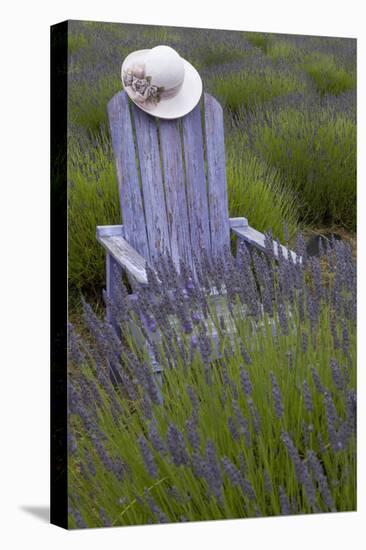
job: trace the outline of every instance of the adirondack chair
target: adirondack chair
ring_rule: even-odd
[[[229,218],[226,179],[223,113],[222,108],[216,99],[207,93],[203,94],[199,103],[192,111],[180,119],[170,120],[157,119],[138,108],[128,97],[125,91],[120,91],[108,102],[108,116],[116,165],[123,225],[97,226],[97,239],[106,251],[106,290],[108,301],[113,302],[116,291],[117,279],[123,271],[141,283],[147,283],[146,261],[153,267],[158,262],[159,254],[168,250],[178,270],[180,257],[194,269],[193,254],[200,260],[202,246],[214,256],[223,255],[224,248],[230,244],[230,230],[251,245],[265,251],[265,236],[250,226],[245,217]],[[286,258],[287,249],[280,245]],[[277,255],[277,244],[273,251]]]

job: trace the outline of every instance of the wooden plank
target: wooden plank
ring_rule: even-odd
[[[239,218],[229,218],[229,220],[230,228],[245,227],[249,226],[248,225],[248,221],[246,218],[242,217],[237,217]]]
[[[226,180],[225,148],[224,139],[223,110],[218,101],[208,94],[204,92],[205,131],[205,135],[207,166],[208,190],[210,223],[211,241],[211,249],[214,257],[221,255],[225,247],[229,245],[230,234]]]
[[[124,236],[124,232],[123,225],[107,225],[105,226],[97,226],[96,230],[97,238],[99,237],[110,236]]]
[[[114,259],[122,267],[140,283],[147,283],[147,276],[145,267],[146,265],[146,260],[121,236],[109,236],[107,237],[98,237],[98,240],[106,250]]]
[[[179,261],[181,257],[188,265],[192,266],[191,246],[187,204],[185,188],[185,178],[182,157],[182,147],[178,120],[160,120],[159,124],[160,144],[164,176],[164,181],[167,215],[170,238],[172,260],[179,271]]]
[[[129,108],[129,98],[125,91],[121,91],[112,98],[108,104],[108,115],[113,149],[115,157],[116,167],[119,186],[119,192],[122,216],[125,229],[125,233],[126,237],[133,247],[148,260],[149,258],[149,251],[144,214],[136,161],[135,148],[133,138],[133,132]]]
[[[235,227],[233,228],[233,232],[251,245],[255,246],[261,250],[266,252],[265,241],[265,235],[262,233],[249,226],[247,227],[241,227],[243,228]],[[288,250],[284,245],[280,245],[284,258],[287,259],[288,255]],[[295,263],[297,258],[302,259],[295,252],[290,250],[290,255]],[[276,242],[274,242],[274,253],[275,257],[278,257],[278,247]]]
[[[210,230],[207,191],[204,161],[204,151],[203,140],[200,105],[198,104],[192,111],[182,118],[182,126],[186,182],[187,201],[191,240],[192,251],[199,260],[201,257],[200,250],[204,247],[207,251],[211,250]]]
[[[134,119],[143,195],[147,230],[151,262],[157,261],[160,252],[171,251],[162,175],[158,137],[158,131],[155,118],[143,111],[133,104],[132,109]]]

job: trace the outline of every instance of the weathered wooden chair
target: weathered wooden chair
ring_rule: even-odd
[[[97,226],[97,238],[106,251],[107,294],[113,301],[114,273],[113,264],[140,282],[147,282],[145,267],[146,261],[154,265],[160,252],[169,251],[178,269],[180,256],[191,266],[193,259],[192,250],[198,256],[203,246],[214,255],[221,255],[230,241],[230,230],[251,245],[265,250],[265,236],[248,225],[247,218],[229,218],[226,179],[223,114],[222,108],[216,99],[205,93],[196,107],[183,118],[172,120],[157,119],[138,108],[128,97],[124,90],[114,96],[107,105],[113,149],[115,156],[123,225]],[[286,255],[288,250],[283,246],[283,250]]]
[[[169,252],[177,269],[181,258],[194,270],[193,255],[200,261],[200,254],[204,247],[214,257],[222,254],[230,242],[230,230],[251,245],[265,251],[265,236],[248,225],[247,218],[229,218],[226,176],[223,113],[222,108],[216,99],[204,92],[198,105],[188,114],[180,119],[170,120],[157,119],[138,108],[128,97],[124,90],[114,96],[108,104],[108,114],[119,187],[120,202],[123,225],[97,226],[97,238],[106,251],[106,290],[108,301],[113,302],[118,282],[122,272],[142,283],[147,283],[146,261],[153,267],[158,262],[159,254]],[[286,258],[287,249],[282,247]],[[277,255],[277,244],[273,251]]]

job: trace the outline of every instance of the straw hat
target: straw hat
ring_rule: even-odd
[[[181,117],[190,112],[199,102],[202,92],[202,81],[198,72],[188,61],[183,58],[170,46],[160,45],[150,49],[138,50],[129,54],[122,63],[121,76],[124,89],[134,103],[144,111],[154,116],[165,119],[173,119]]]

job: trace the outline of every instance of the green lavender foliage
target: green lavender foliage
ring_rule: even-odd
[[[96,241],[96,225],[120,224],[120,211],[118,189],[116,182],[115,166],[110,143],[104,134],[99,134],[93,139],[82,134],[76,135],[72,132],[69,138],[68,176],[68,248],[69,284],[74,297],[82,290],[90,296],[99,296],[105,283],[105,254],[101,247]]]
[[[255,154],[246,146],[241,134],[235,133],[228,136],[226,143],[227,173],[227,182],[229,202],[229,212],[232,217],[240,217],[244,213],[251,226],[262,232],[272,230],[274,236],[283,240],[283,228],[286,223],[290,237],[294,236],[299,223],[299,213],[297,197],[285,184],[280,174],[268,163]]]
[[[338,95],[343,92],[356,88],[356,67],[351,65],[351,67],[342,67],[337,61],[336,57],[324,54],[315,53],[311,55],[305,56],[303,63],[303,67],[305,71],[313,80],[317,89],[321,95],[328,93]]]
[[[293,105],[281,104],[271,111],[265,110],[251,117],[248,125],[246,115],[241,126],[243,137],[249,130],[251,141],[251,147],[271,166],[275,167],[281,175],[288,189],[297,195],[298,211],[310,223],[316,225],[338,225],[356,231],[356,122],[351,98],[347,95],[341,98],[343,105],[331,101],[319,103],[314,101],[310,107],[309,103],[300,96]]]

